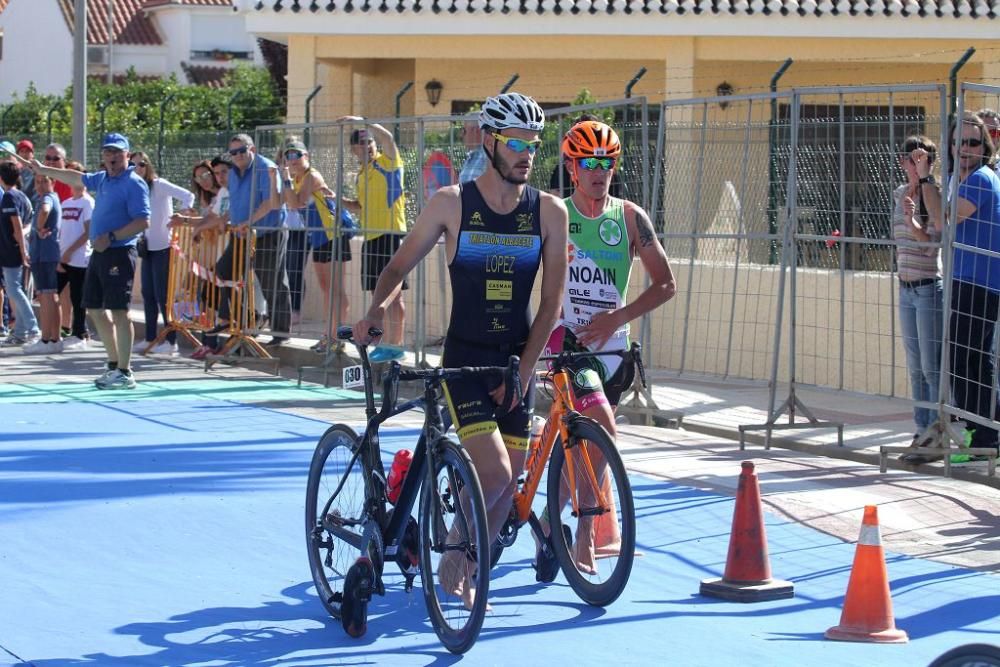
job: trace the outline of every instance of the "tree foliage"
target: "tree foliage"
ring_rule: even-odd
[[[101,107],[104,106],[104,125],[107,130],[139,134],[159,131],[162,107],[165,134],[171,136],[193,131],[216,131],[228,129],[228,107],[234,96],[240,94],[232,108],[232,129],[249,130],[258,125],[284,122],[284,104],[267,69],[240,64],[229,73],[224,87],[218,88],[181,84],[173,75],[162,79],[143,80],[131,69],[123,82],[112,85],[91,81],[88,85],[88,128],[93,133],[101,130]],[[15,93],[11,102],[3,108],[3,129],[6,136],[36,136],[48,132],[50,111],[53,135],[69,136],[72,131],[72,85],[61,95],[42,95],[32,83],[22,95]]]

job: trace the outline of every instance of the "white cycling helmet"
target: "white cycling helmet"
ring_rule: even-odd
[[[513,128],[539,132],[543,131],[545,118],[543,109],[531,98],[517,93],[505,93],[495,97],[491,97],[486,100],[479,115],[479,128],[491,127],[498,130]]]

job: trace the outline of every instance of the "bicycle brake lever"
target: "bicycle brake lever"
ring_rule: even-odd
[[[523,393],[519,371],[520,358],[516,355],[511,355],[509,362],[505,379],[508,387],[504,401],[504,412],[508,412],[515,403],[515,396],[518,403],[523,399]]]

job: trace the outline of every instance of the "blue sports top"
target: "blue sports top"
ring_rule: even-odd
[[[976,205],[976,211],[955,228],[955,242],[985,250],[1000,252],[1000,177],[988,166],[982,166],[966,178],[959,186],[958,195]],[[955,279],[979,285],[995,291],[1000,291],[1000,260],[989,257],[979,252],[955,247],[953,257],[953,274]]]
[[[515,209],[507,214],[498,214],[488,207],[474,181],[460,185],[461,205],[461,223],[455,256],[449,265],[452,293],[452,308],[447,337],[478,346],[518,345],[526,341],[531,322],[530,300],[541,257],[540,198],[538,190],[527,185]]]
[[[84,186],[94,193],[95,207],[92,216],[90,230],[90,240],[92,241],[105,234],[121,229],[137,218],[150,218],[150,199],[148,185],[135,171],[135,167],[129,166],[117,176],[109,176],[106,171],[101,171],[83,174],[82,179]],[[127,238],[118,238],[110,245],[114,247],[131,246],[136,245],[138,234]]]

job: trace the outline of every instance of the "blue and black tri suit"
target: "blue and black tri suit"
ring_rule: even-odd
[[[452,310],[442,362],[445,367],[506,365],[511,354],[522,354],[531,324],[530,299],[541,258],[540,195],[538,190],[526,185],[516,208],[508,214],[498,214],[488,207],[475,182],[460,185],[462,209],[460,230],[455,255],[449,266],[452,295]],[[533,382],[525,382],[523,401],[509,413],[501,415],[489,392],[497,383],[486,378],[462,378],[447,381],[445,394],[460,440],[498,428],[508,449],[527,449],[533,403]]]

